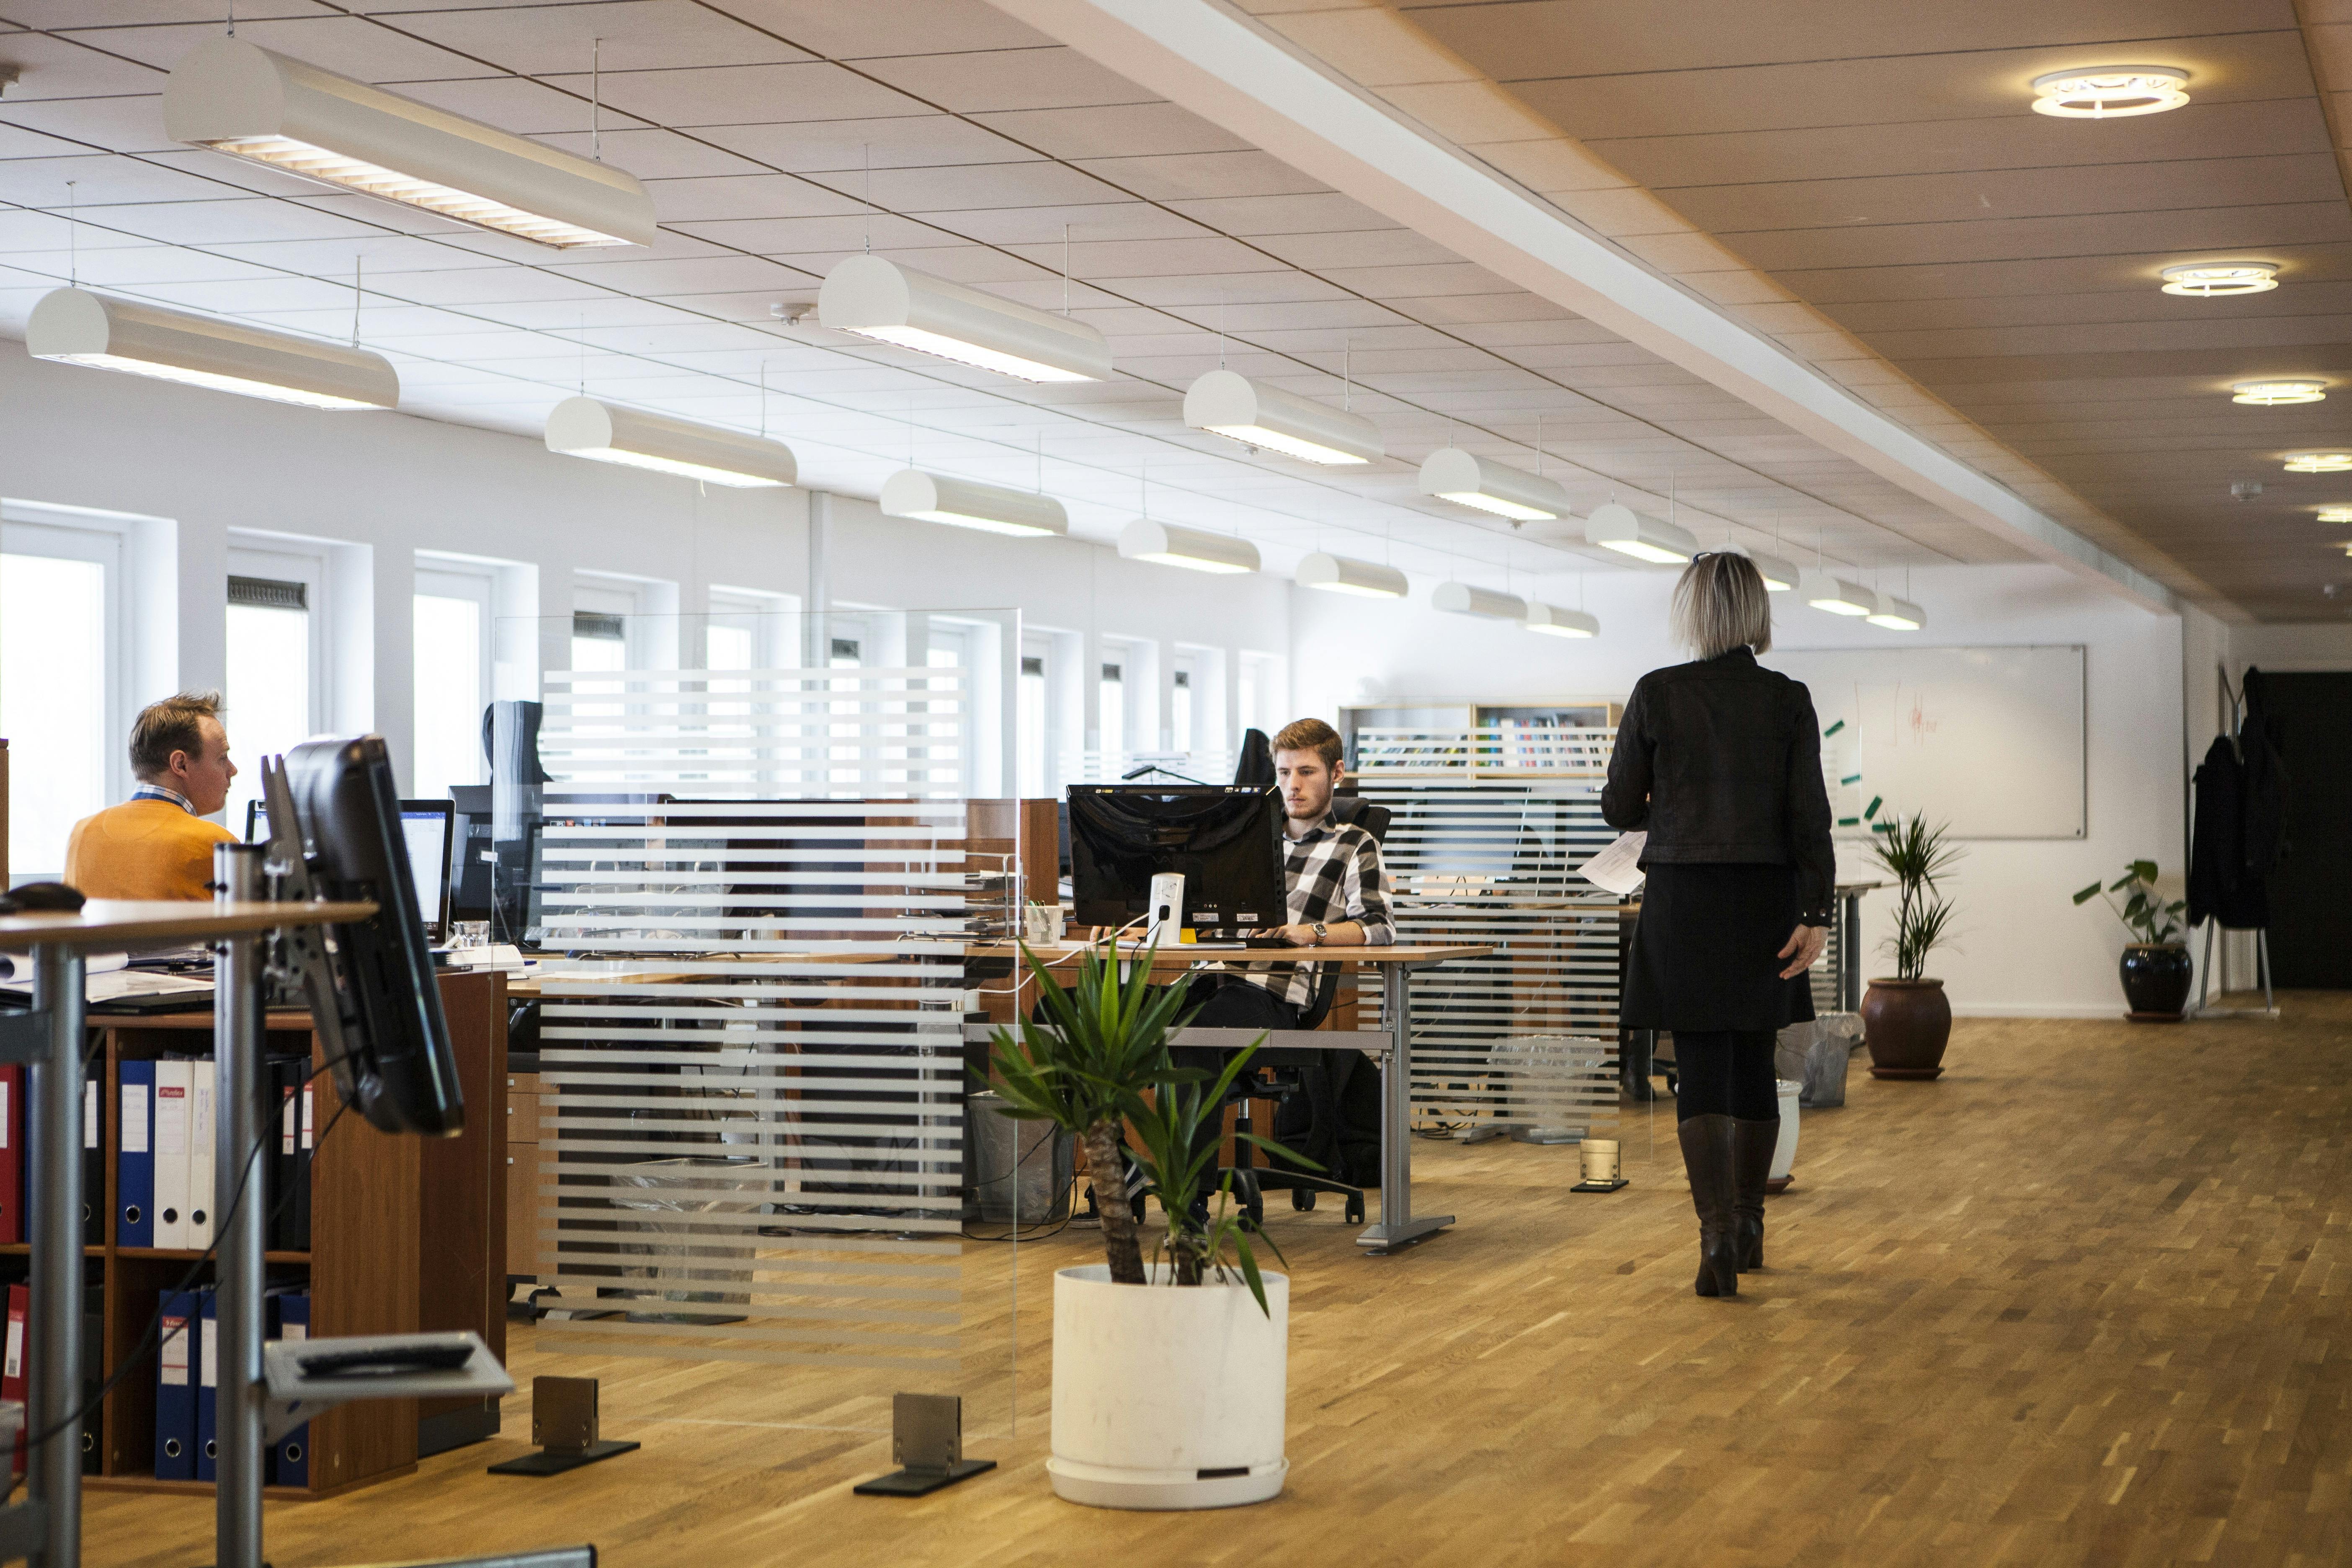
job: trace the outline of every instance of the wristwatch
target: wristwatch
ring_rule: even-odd
[[[1312,928],[1316,938],[1315,946],[1319,947],[1325,944],[1325,941],[1328,935],[1328,931],[1325,922],[1313,922]]]

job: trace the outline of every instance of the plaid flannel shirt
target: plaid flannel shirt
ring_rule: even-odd
[[[1379,845],[1369,831],[1359,826],[1339,823],[1329,814],[1299,838],[1286,840],[1286,876],[1288,924],[1310,924],[1356,921],[1364,927],[1366,946],[1388,946],[1396,942]],[[1318,978],[1315,963],[1254,963],[1226,966],[1299,1008],[1311,1002]]]

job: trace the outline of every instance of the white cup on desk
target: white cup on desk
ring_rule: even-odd
[[[1065,934],[1065,911],[1061,904],[1046,905],[1031,902],[1024,909],[1024,931],[1025,940],[1033,946],[1061,943]]]

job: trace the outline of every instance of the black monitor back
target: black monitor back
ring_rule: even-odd
[[[363,923],[333,927],[325,960],[343,1047],[331,1063],[336,1087],[342,1100],[383,1131],[453,1137],[464,1129],[464,1110],[458,1078],[400,822],[400,803],[382,736],[314,740],[293,748],[284,758],[285,780],[315,894],[331,900],[373,900],[378,912]],[[314,988],[314,1013],[329,1000]]]
[[[1239,931],[1283,924],[1287,921],[1282,845],[1283,810],[1279,795],[1269,787],[1242,786],[1071,785],[1068,794],[1075,920],[1083,924],[1121,926],[1149,911],[1150,878],[1171,872],[1185,876],[1186,924],[1209,930]]]

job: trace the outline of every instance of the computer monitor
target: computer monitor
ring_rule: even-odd
[[[1075,920],[1083,924],[1121,926],[1149,912],[1151,877],[1169,872],[1185,876],[1185,925],[1228,935],[1287,922],[1282,846],[1283,811],[1279,793],[1266,786],[1070,785],[1067,793]]]
[[[452,1042],[442,1010],[397,792],[382,736],[309,741],[290,750],[279,764],[262,763],[275,860],[303,858],[313,894],[332,900],[372,900],[378,911],[363,923],[329,928],[330,940],[314,945],[304,975],[314,1023],[341,1099],[383,1131],[453,1137],[464,1130],[464,1109]]]
[[[408,853],[412,882],[417,894],[426,936],[436,945],[447,940],[450,917],[450,878],[453,847],[454,805],[450,800],[403,800],[399,804],[401,825]]]

